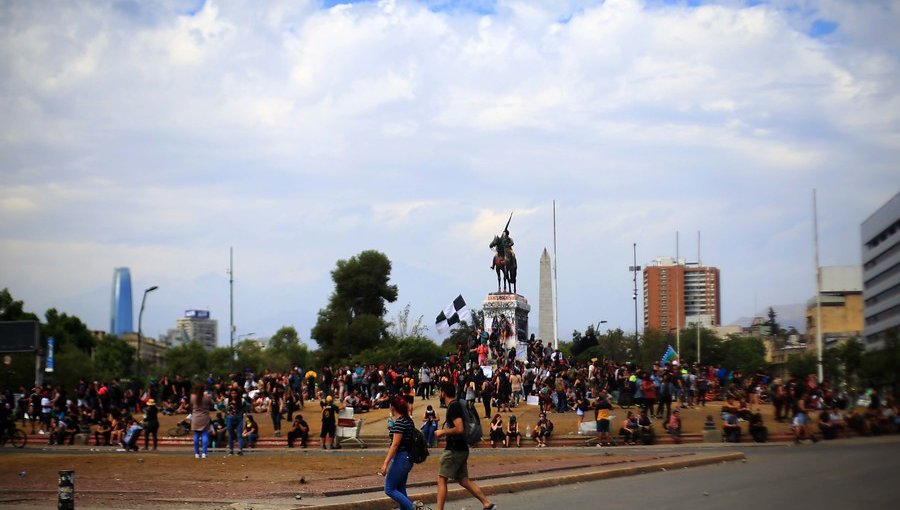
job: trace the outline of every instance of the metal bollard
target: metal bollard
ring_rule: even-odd
[[[59,470],[58,493],[58,510],[74,510],[74,498],[75,494],[74,483],[74,470]]]

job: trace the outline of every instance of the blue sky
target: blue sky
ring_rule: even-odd
[[[538,2],[479,1],[259,2],[8,2],[0,19],[0,218],[0,283],[37,313],[53,306],[81,317],[94,329],[107,328],[113,267],[131,267],[138,309],[141,289],[158,284],[144,314],[145,334],[156,335],[171,327],[186,308],[209,308],[227,339],[229,246],[235,250],[235,321],[239,333],[265,337],[283,325],[295,325],[304,340],[332,288],[329,273],[337,260],[374,247],[390,256],[400,294],[391,315],[407,304],[428,323],[459,292],[476,305],[495,285],[487,245],[511,211],[520,269],[519,290],[536,306],[540,252],[552,246],[552,200],[557,200],[560,333],[606,319],[611,327],[633,328],[630,266],[635,241],[640,264],[675,253],[675,231],[681,232],[681,255],[696,259],[696,232],[702,231],[702,260],[721,269],[725,323],[768,306],[805,302],[814,288],[811,189],[818,189],[822,265],[859,264],[859,223],[900,189],[900,77],[897,3],[828,1],[708,2],[623,0]]]

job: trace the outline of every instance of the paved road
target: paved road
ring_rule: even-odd
[[[854,440],[850,442],[807,444],[795,447],[745,449],[748,461],[608,480],[493,497],[500,510],[549,510],[598,508],[604,510],[667,510],[671,509],[736,510],[764,510],[770,508],[797,510],[880,510],[900,507],[900,438]],[[445,508],[452,510],[477,510],[481,505],[473,498],[449,503]]]

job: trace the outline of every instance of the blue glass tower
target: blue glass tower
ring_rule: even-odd
[[[114,273],[111,303],[111,313],[110,334],[117,336],[127,332],[133,332],[132,290],[130,272],[127,267],[114,268]]]

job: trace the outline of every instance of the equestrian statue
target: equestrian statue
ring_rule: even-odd
[[[516,293],[516,283],[517,263],[515,254],[512,248],[514,244],[513,240],[509,235],[508,227],[512,217],[512,212],[502,234],[495,236],[489,247],[495,250],[495,254],[491,268],[496,272],[498,284],[498,292],[507,292]],[[501,289],[501,273],[503,277]]]

